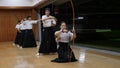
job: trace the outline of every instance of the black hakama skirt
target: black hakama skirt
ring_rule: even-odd
[[[21,44],[22,48],[37,47],[35,46],[37,46],[36,43],[33,31],[34,30],[31,29],[27,30],[22,30],[22,35],[21,40],[22,40]]]
[[[55,40],[54,31],[52,27],[46,27],[48,28],[43,28],[42,33],[42,39],[39,50],[38,52],[41,53],[48,54],[49,53],[53,53],[57,52],[57,44]]]
[[[17,30],[16,37],[14,43],[18,45],[20,45],[21,41],[21,32],[18,32]]]
[[[21,39],[20,46],[22,47],[24,39],[25,31],[26,30],[21,30],[21,36],[20,41]]]
[[[59,42],[58,54],[58,58],[56,58],[50,62],[56,62],[60,63],[67,62],[73,62],[78,60],[76,59],[72,50],[69,45],[69,43],[65,43]]]

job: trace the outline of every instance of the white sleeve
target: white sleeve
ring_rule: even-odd
[[[69,31],[69,36],[72,37],[73,35],[73,33]]]
[[[35,20],[30,21],[31,24],[35,24],[39,21]]]
[[[26,21],[23,21],[22,24],[25,25],[26,25]]]
[[[44,14],[42,17],[42,20],[46,19],[46,16]]]
[[[20,24],[19,27],[20,29],[22,26],[22,24]]]
[[[45,21],[43,21],[45,18],[46,20],[46,16],[44,14],[42,17],[42,24],[43,23],[45,23]]]
[[[19,25],[17,24],[15,28],[18,29],[19,29]]]
[[[52,19],[52,23],[56,25],[56,23],[55,19]]]

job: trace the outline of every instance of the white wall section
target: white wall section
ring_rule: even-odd
[[[32,6],[41,1],[43,0],[0,0],[0,6]]]

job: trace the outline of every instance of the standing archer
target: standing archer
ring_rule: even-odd
[[[33,20],[32,21],[31,16],[27,16],[25,22],[24,20],[22,24],[21,25],[22,30],[21,28],[22,32],[22,37],[21,48],[25,48],[36,47],[37,46],[34,35],[32,28],[33,28],[33,24],[37,24],[40,20]]]
[[[18,23],[17,23],[15,28],[17,29],[16,37],[13,45],[18,45],[19,47],[21,40],[20,42],[21,35],[20,26],[21,22],[22,21],[18,20]]]
[[[56,24],[56,20],[55,17],[51,16],[50,14],[50,10],[51,9],[47,8],[45,10],[45,15],[42,16],[43,29],[42,32],[42,39],[39,50],[37,54],[37,56],[44,54],[54,53],[57,52],[57,45],[55,41],[54,32],[53,28]]]

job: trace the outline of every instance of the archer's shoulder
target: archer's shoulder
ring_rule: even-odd
[[[59,33],[60,31],[61,30],[57,31],[54,33]]]
[[[58,32],[60,31],[55,31]]]
[[[42,15],[42,17],[46,17],[46,15]]]

